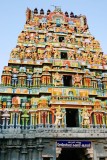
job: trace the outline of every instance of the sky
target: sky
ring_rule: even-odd
[[[22,30],[23,30],[26,19],[26,14],[25,14],[27,7],[31,9],[32,10],[34,10],[34,8],[38,8],[39,11],[42,7],[46,13],[49,8],[52,12],[54,10],[54,6],[60,6],[63,12],[68,11],[69,14],[72,11],[76,15],[86,15],[90,32],[100,43],[102,50],[106,55],[107,53],[107,0],[0,0],[0,76],[2,73],[3,67],[8,65],[8,61],[12,50],[16,45],[18,36]]]

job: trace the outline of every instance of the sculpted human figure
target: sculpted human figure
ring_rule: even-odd
[[[6,85],[6,76],[2,76],[2,84]]]
[[[53,42],[58,42],[58,36],[56,35],[54,35],[53,40]]]
[[[25,59],[24,58],[24,51],[21,51],[19,54],[20,61],[21,60]]]
[[[54,85],[57,86],[62,85],[62,75],[61,75],[57,72],[56,72],[53,77],[54,81]]]
[[[33,42],[35,38],[35,33],[31,33],[30,36],[30,40]]]
[[[72,51],[69,51],[68,54],[68,59],[72,59],[73,54]]]
[[[41,60],[44,58],[44,54],[42,52],[38,54],[38,59]]]
[[[84,86],[86,87],[90,87],[91,83],[90,73],[88,72],[85,73],[84,82]]]
[[[38,59],[38,55],[37,52],[34,51],[32,54],[32,58],[34,61]]]
[[[74,86],[76,86],[80,87],[81,85],[82,78],[78,73],[74,76],[73,81],[74,79]]]
[[[88,127],[89,129],[90,125],[90,115],[86,107],[84,108],[83,109],[81,114],[82,118],[82,126],[84,127]]]
[[[11,76],[7,76],[7,85],[10,85],[11,83]]]
[[[60,58],[60,54],[59,54],[58,50],[55,50],[54,54],[54,58],[58,59],[57,58],[59,59]]]
[[[55,115],[56,117],[55,124],[56,126],[60,126],[61,124],[62,121],[63,123],[64,116],[65,114],[66,113],[61,111],[61,107],[59,105],[58,108],[57,107]]]
[[[103,84],[101,80],[102,79],[98,79],[98,83],[97,81],[98,85],[98,89],[101,90],[102,90],[103,86]]]
[[[26,14],[26,21],[27,23],[30,19],[31,15],[31,10],[28,8],[27,7]]]

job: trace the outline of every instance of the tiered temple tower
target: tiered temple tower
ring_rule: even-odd
[[[68,12],[63,13],[59,7],[55,7],[55,9],[52,13],[49,9],[45,15],[43,8],[39,12],[37,8],[32,11],[28,8],[26,12],[26,22],[23,29],[18,38],[16,46],[11,52],[9,61],[7,66],[4,67],[1,78],[0,93],[0,152],[1,160],[36,160],[64,160],[62,154],[66,154],[65,147],[64,145],[66,140],[66,147],[69,142],[77,144],[81,142],[81,146],[73,147],[67,147],[68,150],[73,149],[70,157],[76,160],[88,159],[93,160],[103,160],[107,158],[106,146],[107,140],[107,63],[107,55],[103,54],[100,44],[91,34],[88,26],[86,16],[82,15],[76,16],[72,11],[69,15]],[[80,147],[84,148],[83,150],[85,153],[74,154]]]

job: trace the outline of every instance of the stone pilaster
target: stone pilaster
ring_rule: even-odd
[[[16,158],[17,156],[16,160],[20,160],[20,149],[18,148],[16,148]]]
[[[24,144],[21,151],[21,160],[26,160],[27,149],[25,144]]]
[[[8,150],[8,158],[7,156],[8,160],[11,160],[11,151],[12,151],[9,147]]]
[[[42,153],[44,146],[42,143],[42,139],[40,138],[37,143],[38,156],[38,160],[42,160]]]
[[[28,149],[28,160],[32,160],[32,149]]]
[[[6,153],[5,149],[2,149],[1,152],[1,160],[5,160],[5,153]]]

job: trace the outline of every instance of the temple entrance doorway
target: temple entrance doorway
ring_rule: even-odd
[[[74,148],[76,149],[72,148],[62,148],[62,150],[60,154],[59,155],[56,160],[88,160],[87,156],[85,154],[85,149],[81,148]]]
[[[66,108],[66,123],[67,127],[79,127],[79,120],[78,115],[79,117],[78,113],[78,109],[76,109]]]

